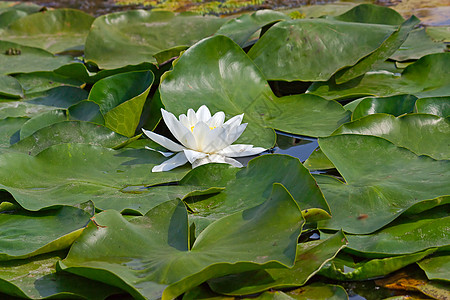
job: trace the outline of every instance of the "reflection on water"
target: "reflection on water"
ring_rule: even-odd
[[[318,143],[316,138],[307,137],[294,135],[280,132],[277,132],[277,144],[272,153],[292,155],[291,156],[299,158],[301,162],[304,162],[318,146]]]

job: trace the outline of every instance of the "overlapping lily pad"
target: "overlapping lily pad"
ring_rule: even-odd
[[[42,255],[26,260],[17,260],[0,262],[0,291],[9,295],[22,298],[39,299],[47,299],[47,297],[63,298],[70,297],[80,297],[84,299],[102,300],[111,295],[123,293],[120,289],[97,281],[89,280],[85,278],[66,273],[56,272],[55,267],[57,262],[65,257],[66,252],[56,252],[48,254]]]
[[[95,18],[79,10],[69,9],[57,9],[43,12],[35,13],[19,19],[8,26],[8,29],[2,32],[2,40],[9,41],[31,47],[41,48],[53,53],[62,52],[66,50],[82,50],[84,47],[84,43],[90,27]]]
[[[312,93],[328,99],[334,99],[349,98],[365,96],[390,96],[402,94],[411,94],[420,98],[424,97],[439,96],[448,96],[450,93],[450,80],[449,71],[447,67],[450,61],[450,53],[439,53],[425,56],[414,63],[405,68],[402,74],[395,74],[387,71],[371,72],[342,84],[336,84],[331,80],[325,83],[315,83],[307,90]]]
[[[449,167],[450,161],[437,161],[425,156],[419,156],[403,148],[398,147],[384,139],[372,136],[350,135],[339,135],[319,139],[319,144],[323,152],[333,163],[346,182],[346,184],[330,176],[314,175],[331,209],[332,219],[319,222],[319,228],[338,229],[342,228],[346,232],[362,234],[372,233],[388,224],[409,208],[422,202],[436,205],[440,202],[433,199],[450,194],[450,188],[447,183],[450,175]]]
[[[208,283],[213,291],[228,295],[242,295],[251,294],[274,288],[286,288],[302,286],[311,277],[328,261],[332,259],[346,244],[346,238],[342,232],[338,232],[330,238],[323,241],[318,241],[301,244],[298,244],[297,256],[295,264],[292,269],[268,269],[255,271],[251,271],[211,280]]]
[[[102,69],[112,69],[130,65],[135,65],[144,62],[155,62],[153,55],[176,46],[189,46],[203,38],[212,35],[226,20],[215,17],[205,17],[188,13],[176,14],[166,11],[152,11],[136,10],[109,14],[97,18],[94,22],[87,38],[85,51],[86,59],[95,63]]]
[[[63,270],[91,278],[112,283],[125,289],[138,299],[172,298],[208,279],[226,274],[271,266],[275,267],[292,266],[295,259],[296,245],[302,222],[301,213],[295,202],[283,186],[275,184],[271,196],[264,204],[226,217],[210,225],[195,241],[193,246],[189,247],[189,231],[187,213],[183,203],[176,201],[166,202],[148,212],[144,217],[136,218],[128,222],[115,211],[106,211],[96,216],[96,221],[101,227],[90,224],[64,260],[60,264]]]
[[[450,259],[449,255],[442,254],[444,255],[439,255],[427,258],[417,263],[425,272],[427,276],[430,280],[441,280],[450,281],[449,269],[450,265]]]
[[[310,136],[323,136],[328,134],[349,118],[349,113],[344,110],[342,106],[335,102],[330,102],[323,99],[308,95],[297,95],[278,98],[274,95],[265,79],[259,70],[238,45],[225,36],[216,36],[201,41],[184,53],[174,66],[174,70],[164,77],[160,87],[161,99],[166,109],[178,116],[187,112],[188,108],[198,109],[201,105],[206,104],[212,112],[224,111],[228,118],[244,112],[244,122],[248,122],[247,129],[236,143],[251,144],[268,148],[272,147],[275,142],[275,136],[273,128],[288,132]],[[317,122],[315,126],[311,126],[311,122],[320,118],[322,122]]]
[[[0,75],[0,96],[3,96],[15,98],[19,98],[23,96],[23,89],[19,81],[13,77],[6,75]]]
[[[81,233],[82,229],[87,225],[91,216],[90,214],[81,209],[73,207],[63,207],[63,208],[38,212],[17,211],[10,213],[0,213],[0,261],[16,259],[21,259],[45,253],[68,248]]]
[[[371,114],[380,113],[385,113],[393,115],[397,117],[404,114],[413,112],[416,103],[417,97],[410,95],[396,95],[398,96],[384,97],[367,97],[361,100],[356,106],[353,110],[352,117],[352,121],[357,119]]]
[[[174,171],[161,173],[151,173],[152,167],[162,162],[165,158],[160,154],[143,149],[138,150],[128,149],[115,151],[111,149],[82,144],[60,144],[48,148],[35,156],[19,153],[6,153],[0,156],[0,188],[10,192],[21,206],[29,210],[38,210],[45,207],[60,205],[72,205],[91,200],[101,209],[109,202],[120,199],[122,209],[132,206],[134,198],[139,199],[148,198],[144,195],[137,193],[127,193],[124,189],[129,186],[144,186],[176,181],[182,178],[189,169],[185,167],[178,168]]]
[[[21,127],[28,119],[29,118],[5,118],[0,120],[0,151],[4,148],[8,148],[11,144],[11,138],[15,133],[19,133],[19,131]]]
[[[19,81],[25,92],[28,94],[45,91],[55,87],[62,86],[68,86],[81,87],[85,82],[78,80],[59,75],[53,72],[35,72],[37,73],[32,73],[18,74],[15,78]]]
[[[333,133],[333,135],[344,134],[348,134],[369,135],[382,137],[397,145],[408,149],[419,155],[427,155],[436,159],[450,159],[450,154],[448,150],[448,144],[447,139],[450,135],[450,123],[447,119],[433,115],[425,114],[407,114],[397,118],[391,115],[383,114],[373,114],[343,125]]]
[[[450,97],[432,97],[428,98],[422,98],[417,100],[415,106],[415,110],[419,113],[423,113],[432,114],[443,117],[447,117],[450,116]]]

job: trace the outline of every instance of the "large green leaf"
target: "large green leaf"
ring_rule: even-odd
[[[111,148],[119,145],[129,140],[124,136],[120,135],[103,126],[87,122],[73,121],[63,121],[40,129],[32,133],[27,137],[12,146],[11,149],[27,153],[31,155],[35,155],[48,148],[54,145],[68,143],[87,144]],[[22,126],[20,135],[28,123],[28,122],[34,119],[34,117]]]
[[[67,56],[56,56],[42,49],[25,46],[19,44],[6,41],[0,41],[0,64],[0,74],[27,73],[41,71],[52,71],[72,61],[74,58]],[[17,55],[7,55],[5,54],[10,48],[12,52],[16,51]]]
[[[20,153],[6,153],[0,156],[0,188],[10,192],[19,204],[27,210],[38,210],[42,208],[57,205],[70,205],[91,200],[101,209],[110,202],[120,199],[124,208],[133,205],[133,198],[139,199],[148,198],[144,195],[125,190],[129,186],[144,186],[176,181],[182,178],[188,171],[188,167],[178,168],[172,172],[152,173],[151,168],[166,159],[158,153],[142,149],[115,150],[83,144],[60,144],[48,148],[36,156]]]
[[[275,11],[269,10],[259,10],[251,14],[245,14],[239,17],[231,19],[226,23],[220,27],[220,29],[214,34],[219,35],[224,35],[230,38],[236,43],[242,47],[244,47],[249,43],[252,36],[259,30],[265,26],[271,24],[275,23],[282,20],[288,20],[289,17],[283,13]]]
[[[275,142],[275,134],[272,128],[293,133],[311,136],[325,136],[348,119],[349,115],[338,103],[307,95],[297,95],[278,98],[274,95],[265,79],[259,70],[238,45],[225,36],[216,36],[204,40],[187,50],[176,63],[173,70],[164,77],[160,87],[161,99],[166,109],[176,115],[185,114],[189,108],[197,109],[202,105],[206,104],[212,112],[224,111],[227,118],[244,113],[244,122],[248,122],[248,127],[236,143],[251,144],[268,148],[272,147]],[[310,126],[313,121],[315,126]]]
[[[351,233],[366,234],[371,233],[385,226],[415,204],[424,203],[431,205],[437,205],[439,201],[434,199],[441,196],[450,194],[450,187],[448,183],[450,174],[449,161],[436,161],[426,156],[418,156],[406,149],[398,147],[385,139],[373,136],[351,135],[339,135],[319,139],[319,144],[323,152],[334,164],[346,183],[340,181],[330,176],[322,175],[314,175],[331,209],[332,219],[319,222],[319,228],[340,229]]]
[[[59,252],[53,253],[42,255],[26,260],[17,260],[0,262],[0,292],[21,298],[42,299],[49,297],[53,297],[59,299],[72,298],[76,298],[98,300],[103,300],[109,295],[122,293],[118,288],[71,274],[62,272],[56,272],[55,267],[57,262],[65,257],[65,253]]]
[[[54,106],[43,105],[39,104],[35,104],[25,101],[0,101],[0,119],[4,119],[10,117],[30,117],[38,115],[42,113],[50,111],[55,110]]]
[[[398,146],[404,147],[419,155],[427,155],[435,159],[450,159],[450,154],[448,147],[448,138],[450,135],[450,123],[447,119],[433,115],[425,114],[407,114],[400,117],[384,114],[373,114],[343,125],[333,133],[333,135],[346,134],[353,134],[378,136],[386,139]]]
[[[419,267],[423,269],[430,280],[441,280],[450,281],[450,276],[449,272],[450,268],[450,259],[449,255],[442,255],[434,256],[423,260],[418,263]]]
[[[56,9],[29,15],[18,20],[11,24],[2,34],[2,40],[14,42],[27,46],[41,48],[53,53],[56,53],[74,49],[82,50],[90,27],[95,18],[81,11],[72,9]]]
[[[51,110],[53,111],[45,112],[33,117],[29,120],[21,127],[20,134],[20,139],[23,139],[31,135],[37,131],[45,127],[58,123],[68,120],[66,114],[64,110]]]
[[[450,228],[449,205],[444,205],[418,214],[414,214],[406,216],[402,216],[386,227],[370,235],[354,235],[348,234],[347,238],[349,242],[346,251],[350,251],[361,256],[374,257],[383,257],[396,255],[413,253],[431,248],[444,247],[448,248],[450,244],[450,238],[446,233]]]
[[[372,4],[368,4],[364,3],[356,6],[351,9],[340,15],[329,18],[332,19],[348,22],[366,23],[375,24],[398,25],[403,24],[404,20],[403,18],[399,13],[394,10],[390,8],[376,5]]]
[[[366,280],[382,277],[418,261],[435,252],[437,249],[430,249],[425,251],[411,254],[378,259],[366,260],[368,261],[355,262],[352,256],[340,253],[336,258],[326,263],[319,272],[319,274],[332,279],[345,281]]]
[[[119,133],[129,137],[133,136],[139,123],[142,110],[154,79],[154,74],[150,71],[142,71],[138,72],[133,72],[123,73],[111,76],[98,81],[91,89],[88,99],[98,104],[105,121],[105,126]]]
[[[411,94],[420,98],[424,97],[439,96],[448,96],[450,93],[450,72],[448,66],[450,62],[450,53],[439,53],[425,56],[407,67],[405,69],[401,75],[388,72],[383,70],[371,72],[342,84],[338,84],[334,83],[333,79],[325,83],[313,83],[307,91],[323,97],[327,99],[350,98],[364,96],[389,96],[403,94]]]
[[[414,27],[415,26],[420,23],[420,20],[413,16],[400,25],[398,29],[394,32],[374,51],[365,57],[361,59],[358,63],[353,66],[343,70],[335,75],[335,80],[337,85],[350,80],[362,75],[371,70],[374,65],[378,62],[382,62],[389,58],[403,43],[406,39]]]
[[[379,113],[385,113],[393,115],[397,117],[404,114],[413,112],[417,97],[410,95],[396,95],[398,96],[382,97],[367,97],[362,99],[356,106],[353,111],[352,116],[352,121],[368,115]]]
[[[8,97],[17,98],[23,97],[23,89],[19,81],[13,77],[6,75],[1,75],[0,73],[0,96],[4,96]]]
[[[53,72],[36,72],[34,73],[30,73],[18,74],[15,78],[19,81],[23,88],[26,94],[34,93],[39,92],[45,91],[58,86],[68,86],[81,87],[84,83],[83,81],[72,79],[68,77],[59,75]]]
[[[245,272],[211,280],[208,283],[213,291],[223,294],[230,295],[242,295],[251,294],[274,288],[288,288],[302,286],[328,261],[332,259],[346,244],[346,238],[342,232],[338,232],[333,236],[326,240],[309,242],[304,244],[298,244],[297,256],[295,264],[292,269],[268,269]]]
[[[75,104],[87,98],[88,92],[84,90],[77,87],[69,86],[60,86],[45,91],[31,94],[27,96],[25,100],[29,103],[51,106],[57,108],[62,108],[66,109]]]
[[[306,218],[309,218],[308,213],[313,215],[311,218],[317,213],[317,218],[324,217],[328,215],[329,208],[315,182],[307,169],[303,167],[298,159],[287,155],[264,155],[250,161],[246,168],[239,171],[226,183],[225,190],[218,194],[202,201],[192,202],[187,203],[194,213],[193,219],[196,224],[197,231],[202,230],[209,223],[222,217],[257,205],[261,203],[270,195],[271,187],[274,183],[280,183],[284,185],[298,204],[304,211]]]
[[[189,46],[201,39],[211,35],[226,21],[216,17],[206,17],[186,13],[177,15],[167,11],[153,11],[135,10],[131,11],[114,13],[98,17],[94,22],[87,38],[85,51],[86,59],[95,63],[102,69],[113,69],[128,65],[135,65],[144,62],[155,62],[154,54],[176,46]]]
[[[16,211],[11,213],[6,213],[0,214],[0,261],[25,258],[45,253],[68,248],[81,233],[82,229],[89,221],[91,215],[83,210],[75,207],[63,207],[58,209],[39,212]]]
[[[261,205],[223,218],[210,225],[195,241],[190,249],[187,212],[183,203],[178,201],[165,202],[150,211],[144,216],[127,221],[116,211],[106,211],[96,216],[96,221],[102,228],[90,223],[67,256],[60,264],[63,270],[98,280],[112,283],[128,291],[137,299],[171,299],[209,279],[231,273],[270,266],[275,267],[290,266],[294,264],[298,236],[303,222],[299,208],[282,185],[275,184],[271,195],[267,201]]]
[[[391,26],[374,24],[359,24],[321,19],[299,19],[301,20],[283,21],[278,23],[271,27],[251,49],[248,54],[262,71],[267,79],[276,80],[293,81],[297,80],[306,81],[322,81],[327,80],[338,70],[356,63],[362,58],[376,50],[395,29]]]
[[[450,116],[450,97],[431,97],[427,98],[422,98],[417,100],[415,106],[415,110],[419,113],[423,113],[432,114],[443,117],[447,117]]]
[[[394,54],[390,56],[391,59],[399,61],[403,61],[422,58],[421,57],[429,54],[445,52],[446,45],[443,43],[434,42],[426,33],[424,28],[420,28],[412,31],[406,40],[401,46]]]

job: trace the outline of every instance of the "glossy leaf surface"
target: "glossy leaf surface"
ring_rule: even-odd
[[[399,96],[383,97],[367,97],[361,100],[356,106],[353,111],[352,116],[352,120],[355,120],[365,116],[377,113],[384,113],[393,115],[397,117],[403,114],[409,113],[413,112],[417,97],[410,95],[397,95]]]
[[[439,255],[427,258],[417,263],[425,272],[429,280],[441,280],[450,281],[450,276],[449,272],[450,266],[450,259],[449,255]]]
[[[423,98],[419,99],[416,101],[415,110],[419,113],[424,113],[431,114],[443,117],[447,117],[450,116],[450,97],[432,97],[428,98]]]

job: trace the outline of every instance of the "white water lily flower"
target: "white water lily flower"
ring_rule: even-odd
[[[244,114],[238,115],[230,119],[224,123],[225,118],[225,114],[221,111],[212,116],[206,105],[202,105],[196,112],[192,109],[188,110],[187,115],[181,114],[178,119],[171,113],[161,108],[162,116],[168,128],[173,135],[182,145],[178,144],[167,138],[151,131],[143,129],[143,132],[152,140],[173,152],[178,152],[173,157],[157,166],[153,167],[152,172],[157,172],[168,171],[189,162],[191,163],[193,168],[208,163],[226,163],[236,167],[242,167],[241,163],[230,157],[239,157],[255,155],[265,151],[264,148],[243,144],[230,145],[236,141],[246,128],[247,123],[241,124]],[[167,157],[173,154],[169,152],[159,152]],[[150,148],[146,147],[147,149],[154,150]]]

